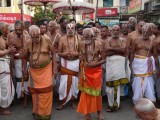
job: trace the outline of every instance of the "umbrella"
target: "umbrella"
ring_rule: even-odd
[[[72,3],[68,2],[60,2],[53,5],[53,12],[57,12],[56,13],[62,12],[64,14],[74,14],[72,15],[79,14],[89,14],[94,12],[95,10],[95,6],[92,4],[84,2],[70,2]]]
[[[60,0],[25,0],[24,3],[25,4],[31,6],[44,6],[44,12],[46,16],[46,7],[49,6],[53,5],[53,3],[60,2]]]

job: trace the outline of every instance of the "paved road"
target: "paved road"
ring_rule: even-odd
[[[105,101],[103,101],[103,114],[105,118],[105,120],[136,120],[135,115],[133,111],[133,104],[131,99],[128,99],[121,102],[121,109],[113,113],[109,113],[105,112],[107,105]],[[32,114],[32,105],[30,100],[30,103],[28,107],[27,108],[23,108],[21,105],[15,104],[10,107],[10,109],[13,115],[7,116],[0,115],[0,120],[33,120]],[[81,114],[76,112],[76,110],[72,109],[70,104],[68,103],[64,109],[60,111],[58,111],[55,109],[59,104],[58,100],[53,102],[52,119],[50,120],[82,120],[82,116]],[[91,114],[93,119],[91,120],[97,120],[97,114]]]

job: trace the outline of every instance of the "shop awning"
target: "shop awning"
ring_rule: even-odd
[[[13,23],[17,20],[21,20],[21,13],[0,13],[0,22],[5,22],[11,24],[15,24]],[[32,19],[32,16],[25,14],[23,16],[23,20],[26,21],[30,21],[31,23]]]

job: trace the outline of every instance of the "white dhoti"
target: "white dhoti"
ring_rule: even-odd
[[[17,82],[16,85],[16,90],[17,98],[19,99],[21,97],[22,87],[22,81],[21,83],[22,79],[22,60],[21,59],[18,59],[14,60],[14,67],[16,82]],[[28,81],[25,80],[25,77],[24,80],[24,93],[27,94],[28,94]]]
[[[125,66],[126,61],[125,63],[125,57],[121,56],[114,55],[116,56],[111,56],[106,58],[106,86],[107,84],[106,89],[106,93],[108,97],[109,107],[111,109],[119,108],[120,104],[120,85],[128,83],[128,82]]]
[[[144,96],[150,100],[154,102],[156,101],[155,94],[154,85],[153,74],[155,70],[155,61],[153,57],[148,58],[148,57],[141,56],[137,55],[135,55],[132,65],[133,72],[134,76],[134,78],[132,86],[133,91],[134,95],[133,98],[133,102],[135,103],[140,100],[139,99],[144,97]]]
[[[79,64],[79,59],[71,61],[66,60],[62,58],[61,59],[61,67],[62,65],[61,70],[60,84],[59,89],[59,99],[63,101],[63,105],[64,105],[72,98],[77,98],[78,90],[79,92],[78,87],[78,80]]]
[[[15,91],[12,80],[11,79],[9,64],[10,59],[9,61],[9,59],[1,58],[0,59],[0,107],[5,108],[9,107],[14,97]]]
[[[57,94],[58,92],[58,91],[60,83],[60,78],[61,74],[59,70],[56,78],[55,80],[53,77],[54,83],[54,88],[56,92]],[[60,61],[60,58],[57,52],[56,54],[56,58],[58,66],[59,66],[60,62],[59,64]]]
[[[131,71],[129,65],[130,62],[129,61],[127,57],[126,56],[125,65],[126,76],[128,80],[129,83],[130,81]],[[128,85],[124,84],[122,85],[120,85],[120,96],[127,96],[128,94]]]

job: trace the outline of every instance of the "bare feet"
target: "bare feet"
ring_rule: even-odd
[[[0,112],[1,115],[11,115],[11,112],[7,109],[3,109],[2,112]]]
[[[56,110],[62,110],[64,107],[64,105],[60,105],[59,107],[56,107]]]
[[[25,102],[23,102],[22,106],[25,108],[29,105]]]
[[[23,100],[22,106],[25,107],[27,107],[28,106],[27,101],[27,96],[28,95],[24,94],[24,98],[22,98]]]
[[[89,114],[87,114],[85,115],[83,120],[91,120],[91,115]]]
[[[75,109],[78,107],[76,105],[73,101],[72,103],[72,108]]]
[[[101,112],[98,112],[98,120],[104,120],[104,118]]]

